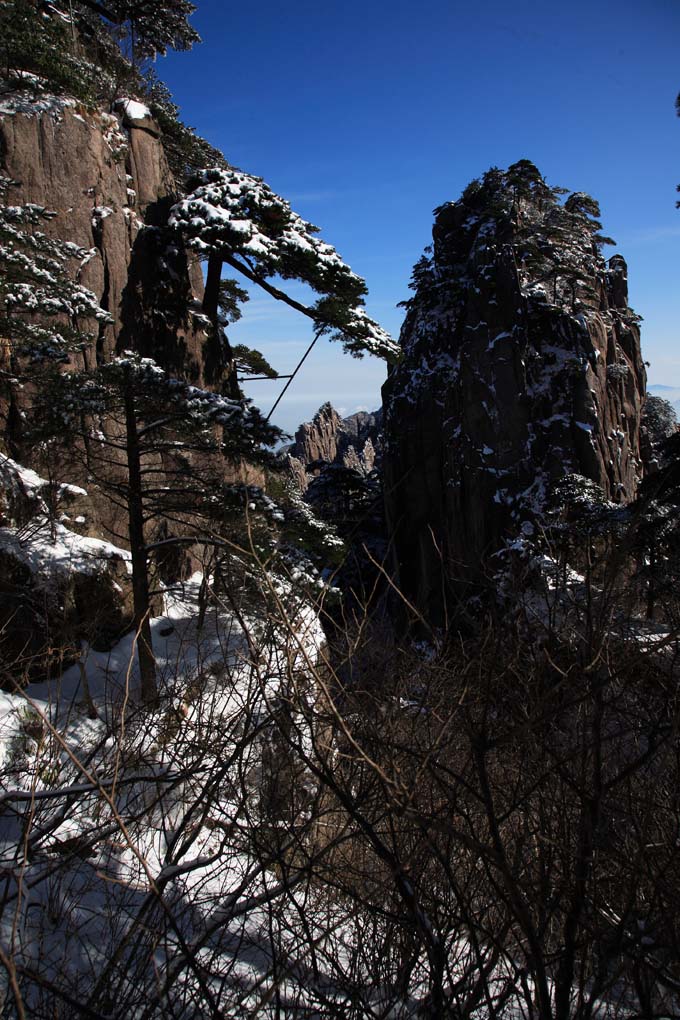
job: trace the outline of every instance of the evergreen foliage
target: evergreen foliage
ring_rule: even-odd
[[[265,378],[274,379],[278,378],[278,372],[272,367],[264,356],[260,351],[241,345],[236,345],[233,349],[233,355],[237,365],[239,373],[243,375],[265,377]]]
[[[280,439],[281,431],[265,422],[257,410],[246,401],[239,401],[193,386],[168,374],[150,359],[128,352],[90,372],[56,374],[48,395],[36,401],[31,412],[34,436],[65,444],[68,450],[81,449],[89,476],[125,514],[131,554],[134,603],[134,625],[138,632],[143,700],[152,704],[157,697],[155,660],[151,635],[150,541],[160,533],[165,550],[174,545],[222,545],[233,521],[233,486],[224,484],[225,462],[271,463],[272,459],[266,448]],[[236,508],[242,514],[243,500],[237,493]]]
[[[76,0],[75,5],[77,11],[93,12],[109,23],[115,26],[123,44],[128,50],[132,63],[159,55],[165,55],[168,49],[187,50],[201,39],[187,20],[196,9],[195,5],[185,0],[101,0]]]
[[[241,319],[242,315],[240,305],[249,300],[249,293],[243,288],[233,279],[221,279],[220,284],[218,302],[219,309],[227,323],[233,323]]]
[[[567,189],[549,185],[531,161],[522,158],[505,170],[493,167],[466,187],[459,201],[446,203],[436,208],[435,248],[428,247],[414,267],[409,287],[418,294],[418,301],[432,308],[441,300],[465,301],[465,286],[453,294],[451,278],[464,278],[464,271],[440,273],[440,265],[465,261],[468,256],[471,236],[492,227],[495,237],[513,245],[523,282],[532,282],[534,299],[569,306],[574,313],[582,302],[597,302],[598,296],[587,281],[606,273],[600,249],[614,241],[601,234],[600,207],[592,197],[582,192],[571,194],[563,201]],[[411,298],[402,305],[408,309],[415,306]],[[438,294],[442,279],[445,295]]]
[[[32,0],[3,0],[0,4],[0,55],[3,73],[8,77],[14,71],[32,71],[38,68],[52,80],[58,80],[61,69],[60,52],[64,45],[66,36],[64,22],[60,19],[41,15],[38,4]]]
[[[601,214],[599,204],[595,199],[583,192],[578,192],[571,194],[564,204],[564,208],[572,217],[574,221],[581,223],[591,232],[595,244],[600,248],[605,245],[614,245],[615,241],[598,233],[603,228],[599,218]]]
[[[381,494],[379,479],[376,472],[367,475],[357,468],[340,463],[332,463],[323,465],[318,475],[311,480],[306,495],[315,510],[322,518],[334,522],[339,529],[341,535],[347,535],[357,523],[364,521],[380,504]]]
[[[38,0],[0,0],[0,58],[2,75],[17,87],[25,87],[37,95],[48,82],[51,92],[67,93],[88,104],[93,103],[101,86],[95,65],[77,53],[74,25],[51,4]]]
[[[95,295],[74,280],[76,265],[88,254],[74,244],[47,235],[39,228],[55,217],[55,213],[35,204],[12,205],[7,201],[14,182],[0,176],[0,336],[2,340],[2,355],[0,359],[0,385],[4,397],[6,438],[12,444],[17,442],[23,429],[15,400],[19,387],[28,382],[34,391],[46,385],[55,365],[66,362],[76,353],[82,351],[92,342],[97,324],[110,321],[110,315],[100,307]]]
[[[219,285],[222,262],[230,266],[277,298],[284,301],[312,319],[318,332],[340,340],[348,352],[359,357],[368,352],[393,360],[398,354],[397,345],[381,327],[366,315],[364,307],[365,283],[342,260],[333,247],[318,238],[318,229],[294,213],[287,201],[274,193],[264,181],[238,170],[214,167],[201,171],[189,185],[188,196],[173,207],[170,223],[180,231],[188,247],[213,262],[214,273],[208,272],[207,291]],[[274,274],[285,280],[296,279],[307,284],[321,296],[313,306],[307,307],[267,282]]]
[[[553,204],[557,195],[562,190],[549,187],[537,167],[530,160],[522,159],[508,167],[505,177],[504,186],[512,188],[513,201],[516,205],[523,199],[532,202],[540,208],[544,205]]]
[[[645,431],[655,460],[663,464],[670,452],[666,442],[678,431],[678,421],[674,407],[670,402],[656,395],[648,394],[645,401],[641,418],[641,426]]]
[[[87,253],[74,244],[50,237],[39,229],[40,225],[54,218],[57,214],[35,204],[7,205],[8,193],[14,182],[0,176],[0,331],[9,343],[13,354],[35,359],[42,358],[63,359],[69,351],[82,348],[91,337],[85,326],[95,321],[106,322],[111,318],[100,306],[94,294],[74,281],[68,273],[75,260],[82,260]]]

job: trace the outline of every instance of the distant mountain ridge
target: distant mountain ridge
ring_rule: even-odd
[[[282,454],[289,456],[292,470],[302,491],[306,491],[308,474],[316,472],[325,465],[338,464],[358,471],[362,474],[368,474],[379,465],[382,449],[382,408],[372,412],[360,411],[342,419],[330,402],[326,402],[318,410],[311,422],[302,422],[295,434],[295,442],[282,448]]]

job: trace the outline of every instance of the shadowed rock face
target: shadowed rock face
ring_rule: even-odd
[[[565,474],[580,474],[596,482],[613,502],[626,502],[634,496],[641,472],[639,433],[645,382],[637,317],[627,305],[626,263],[617,255],[606,265],[597,245],[596,204],[586,196],[576,194],[563,205],[530,164],[517,165],[505,173],[493,171],[467,189],[462,199],[437,209],[431,257],[423,258],[414,269],[414,290],[401,335],[403,359],[391,372],[383,391],[385,421],[384,482],[389,530],[393,537],[399,580],[407,595],[435,622],[442,622],[448,592],[455,592],[457,579],[478,577],[489,555],[517,536],[533,534],[547,506],[554,483]]]

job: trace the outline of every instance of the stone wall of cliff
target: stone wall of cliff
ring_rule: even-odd
[[[383,392],[385,418],[384,485],[389,528],[395,549],[398,579],[408,596],[434,620],[443,620],[447,589],[455,593],[458,581],[488,569],[488,556],[516,537],[534,535],[549,504],[554,483],[566,474],[584,475],[601,486],[607,498],[619,503],[633,498],[640,476],[640,415],[645,393],[645,372],[640,352],[639,320],[627,303],[626,262],[616,255],[606,264],[600,253],[591,199],[577,195],[562,205],[537,174],[530,183],[495,170],[467,190],[462,199],[437,210],[431,256],[421,260],[414,272],[415,297],[410,301],[401,337],[403,360],[392,370]]]
[[[357,470],[360,474],[367,475],[379,464],[382,446],[382,411],[358,412],[343,419],[328,401],[320,407],[312,421],[301,423],[295,434],[295,442],[284,449],[289,457],[289,467],[301,492],[306,492],[310,475],[316,475],[324,465],[334,464]]]
[[[40,223],[40,231],[69,243],[86,253],[75,270],[77,282],[92,291],[111,318],[110,324],[87,323],[95,338],[81,353],[71,355],[70,368],[92,368],[127,348],[151,357],[174,374],[200,384],[205,382],[206,321],[201,314],[202,274],[198,261],[190,261],[164,226],[176,186],[168,166],[159,129],[141,104],[120,101],[112,112],[87,110],[68,97],[34,95],[19,83],[0,83],[0,175],[13,181],[8,200],[15,205],[33,203],[56,214]],[[0,651],[0,686],[7,678],[2,671],[8,663],[10,678],[50,675],[77,656],[81,640],[104,648],[131,624],[132,602],[127,546],[128,519],[124,506],[92,480],[78,444],[62,453],[62,463],[50,465],[60,484],[42,479],[25,465],[34,466],[34,450],[23,434],[21,409],[31,403],[30,386],[16,386],[0,412],[4,427],[0,452],[0,623],[3,633]],[[177,570],[191,569],[188,550]],[[98,422],[106,432],[116,428],[115,422]],[[20,464],[5,456],[10,450],[20,456]],[[12,493],[24,493],[23,501],[10,500]]]
[[[11,199],[17,203],[33,202],[56,212],[56,217],[41,230],[77,244],[88,252],[78,271],[79,281],[93,292],[113,317],[113,324],[100,328],[96,344],[84,357],[91,362],[129,347],[156,358],[161,365],[198,383],[203,381],[205,335],[199,314],[203,283],[199,264],[188,260],[185,251],[167,243],[162,227],[175,185],[167,163],[157,125],[149,116],[128,116],[127,107],[138,113],[138,107],[119,101],[113,113],[87,111],[69,99],[49,97],[33,103],[29,94],[5,92],[0,98],[0,173],[16,182]]]
[[[73,244],[86,253],[76,269],[78,283],[91,290],[112,319],[110,324],[87,323],[95,336],[84,352],[70,355],[70,368],[90,369],[127,349],[152,358],[171,374],[200,386],[219,388],[220,374],[211,368],[210,324],[202,313],[203,277],[199,261],[185,250],[167,224],[168,213],[177,196],[177,186],[168,165],[160,129],[141,102],[119,99],[111,112],[87,110],[71,98],[32,93],[24,85],[0,84],[0,175],[11,179],[10,201],[15,204],[34,203],[55,213],[52,219],[40,222],[40,230]],[[50,466],[61,480],[87,487],[88,498],[79,515],[85,524],[79,529],[90,537],[127,545],[128,519],[126,508],[91,479],[82,449],[77,444],[70,450],[60,450],[61,463]],[[11,406],[0,407],[3,432],[0,448],[31,468],[44,469],[24,436],[21,409],[33,400],[29,388],[17,387],[11,395]],[[263,485],[263,471],[245,463],[223,463],[224,480]],[[188,551],[172,569],[176,572],[192,568]],[[97,425],[113,435],[120,426],[110,419]],[[161,483],[166,464],[159,455],[153,463]],[[110,470],[113,477],[118,471],[112,459]]]

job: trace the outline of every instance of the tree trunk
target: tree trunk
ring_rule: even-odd
[[[145,539],[140,448],[130,372],[127,368],[124,384],[124,398],[126,429],[126,449],[128,473],[128,520],[132,565],[134,625],[137,633],[137,644],[142,700],[148,706],[154,706],[158,700],[156,677],[156,663],[153,649],[150,622],[151,611]]]
[[[648,577],[646,605],[646,617],[649,621],[654,619],[654,615],[656,599],[656,593],[655,576],[657,564],[656,551],[656,545],[653,538],[649,550],[649,562],[648,566],[649,570]]]
[[[213,321],[217,320],[217,316],[219,305],[219,296],[221,276],[223,261],[218,255],[210,254],[208,261],[208,266],[202,308],[205,315]]]
[[[206,383],[212,384],[222,381],[222,392],[234,400],[240,399],[236,369],[232,350],[228,339],[219,322],[219,295],[223,260],[219,255],[211,254],[208,260],[208,267],[202,308],[205,315],[210,319],[212,326],[212,336],[206,351],[205,364]]]
[[[87,672],[86,662],[87,658],[87,651],[84,651],[77,663],[79,669],[83,694],[83,700],[87,710],[89,719],[98,719],[99,717],[96,707],[92,698]],[[83,648],[87,650],[87,645],[83,644]]]

